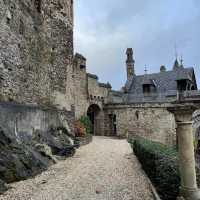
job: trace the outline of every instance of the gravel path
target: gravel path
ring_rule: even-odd
[[[120,140],[102,137],[94,137],[92,143],[77,150],[75,156],[64,161],[60,161],[55,165],[49,168],[49,170],[32,179],[11,184],[12,188],[2,196],[0,196],[0,200],[153,200],[153,199],[149,185],[139,163],[138,162],[126,140]]]

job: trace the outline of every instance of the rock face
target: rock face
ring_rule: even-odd
[[[20,141],[20,143],[14,138],[7,136],[10,134],[5,134],[1,128],[0,131],[0,175],[1,179],[7,183],[20,180],[25,179],[31,176],[33,176],[41,172],[46,169],[50,165],[56,162],[54,155],[67,157],[73,155],[75,152],[75,146],[78,146],[70,143],[69,136],[65,133],[57,129],[52,130],[46,133],[39,132],[35,133],[34,137],[29,140]]]
[[[13,139],[7,136],[6,135],[3,131],[4,130],[0,130],[0,159],[1,157],[0,164],[0,175],[1,179],[8,183],[19,180],[24,179],[30,176],[35,175],[43,170],[45,170],[47,167],[51,162],[49,158],[42,155],[38,152],[34,151],[34,148],[33,148],[21,143],[21,144],[18,143]]]
[[[54,164],[58,158],[65,158],[74,155],[76,147],[78,147],[73,136],[73,129],[74,113],[72,112],[60,110],[53,108],[23,105],[11,103],[0,103],[0,177],[2,181],[0,183],[0,191],[4,191],[7,187],[2,183],[4,182],[8,183],[25,179],[29,177],[37,174],[48,168],[48,166]]]
[[[0,179],[0,195],[8,189],[3,181]]]

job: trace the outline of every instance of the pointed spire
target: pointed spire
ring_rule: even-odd
[[[179,69],[180,65],[177,58],[176,58],[174,63],[173,70]]]
[[[173,70],[176,70],[180,68],[180,65],[178,59],[178,53],[176,43],[175,44],[175,61],[173,66]]]

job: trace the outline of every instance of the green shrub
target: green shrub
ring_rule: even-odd
[[[78,120],[82,123],[80,124],[84,124],[82,125],[84,126],[86,130],[86,134],[91,134],[92,132],[92,124],[88,116],[83,116]]]
[[[155,142],[150,141],[143,138],[134,138],[136,139],[129,140],[136,155],[141,163],[144,170],[151,180],[159,194],[162,200],[175,200],[178,195],[180,184],[180,177],[178,167],[178,159],[177,152],[174,148],[166,146],[162,144]]]

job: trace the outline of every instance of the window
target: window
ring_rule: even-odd
[[[137,111],[136,110],[135,115],[138,121],[139,117],[139,111]]]
[[[186,91],[187,89],[187,80],[183,79],[184,80],[178,80],[177,83],[177,87],[178,91]]]
[[[6,13],[7,17],[6,15],[6,23],[9,25],[11,21],[12,16],[11,15],[10,11],[8,10]]]
[[[38,12],[40,13],[41,11],[41,0],[35,0],[35,6]]]
[[[191,86],[191,90],[195,90],[195,86],[193,86],[195,85]]]
[[[143,85],[143,93],[146,94],[150,93],[150,85]]]
[[[10,18],[7,17],[6,20],[6,22],[9,26],[10,22]]]
[[[19,28],[19,32],[22,36],[24,33],[24,24],[22,20],[20,20]]]
[[[80,69],[82,69],[86,68],[86,66],[82,64],[80,65]]]
[[[144,84],[143,87],[143,92],[146,96],[147,95],[151,93],[156,93],[156,87],[154,85],[148,84]]]

